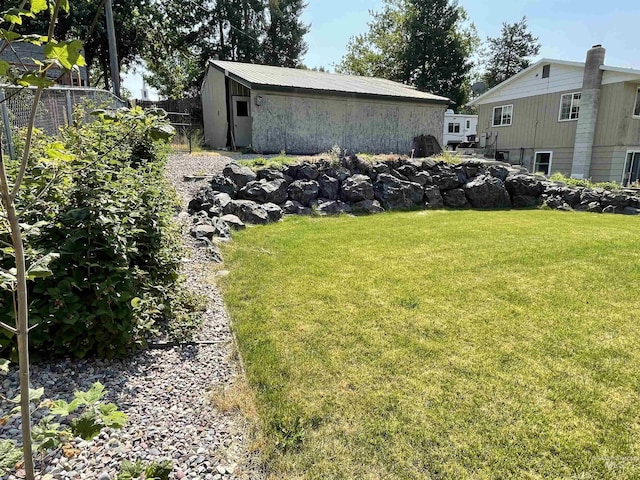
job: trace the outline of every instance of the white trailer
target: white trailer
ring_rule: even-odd
[[[474,140],[475,138],[470,138],[468,137],[477,135],[478,115],[456,114],[450,109],[445,112],[443,139],[443,148],[448,149],[455,149],[459,143],[465,142],[469,140]]]

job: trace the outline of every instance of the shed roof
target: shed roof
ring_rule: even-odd
[[[370,96],[376,96],[401,99],[409,99],[421,102],[436,103],[452,103],[448,98],[420,91],[412,87],[385,79],[347,75],[299,69],[270,66],[242,63],[227,61],[214,60],[209,63],[216,68],[224,72],[228,76],[250,88],[264,87],[273,89],[284,90],[300,89],[309,91],[343,93]]]

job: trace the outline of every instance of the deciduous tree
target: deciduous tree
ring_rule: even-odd
[[[460,107],[467,101],[469,90],[469,74],[473,65],[470,58],[479,41],[473,25],[466,25],[466,11],[453,0],[386,0],[381,12],[373,12],[368,32],[352,38],[348,46],[348,52],[337,67],[338,72],[386,78],[414,86],[420,90],[449,97]]]

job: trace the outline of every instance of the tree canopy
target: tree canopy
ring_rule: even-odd
[[[161,0],[158,5],[158,20],[155,39],[150,43],[143,57],[149,71],[145,78],[150,85],[158,90],[160,94],[173,98],[196,94],[205,75],[208,60],[213,58],[252,63],[261,63],[289,67],[299,67],[308,47],[303,38],[310,28],[299,19],[307,4],[302,0],[229,0],[223,1]]]
[[[486,71],[483,78],[489,89],[518,73],[529,66],[531,57],[537,55],[541,47],[537,38],[528,29],[526,17],[523,17],[520,21],[510,24],[503,22],[500,36],[487,38],[489,54],[485,63]]]
[[[465,10],[454,0],[384,0],[385,4],[380,12],[371,12],[372,18],[369,24],[369,31],[350,40],[347,53],[336,69],[342,73],[381,77],[414,86],[420,90],[448,97],[460,108],[469,97],[470,74],[473,64],[470,58],[479,42],[474,26],[466,24],[467,16]]]
[[[108,89],[110,76],[109,71],[109,54],[105,20],[103,12],[104,8],[104,0],[84,0],[73,3],[73,8],[61,14],[55,26],[55,37],[60,40],[76,38],[84,41],[84,55],[91,74],[91,85],[101,85]],[[121,68],[126,68],[135,62],[142,54],[155,32],[153,26],[157,17],[157,10],[154,0],[113,0],[114,20],[119,63]],[[17,25],[16,32],[41,31],[48,25],[40,16],[33,19],[25,19],[22,25]],[[0,0],[0,9],[4,10],[8,8],[17,7],[21,4],[21,0]]]

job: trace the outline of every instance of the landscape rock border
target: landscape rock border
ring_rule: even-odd
[[[287,165],[282,168],[263,168],[256,172],[233,161],[227,164],[220,175],[214,175],[206,186],[202,187],[189,202],[188,209],[193,218],[192,236],[205,242],[215,238],[230,239],[232,229],[242,229],[247,224],[265,224],[278,221],[286,214],[311,215],[332,215],[344,213],[378,213],[383,211],[419,208],[483,209],[483,210],[544,207],[558,210],[640,215],[640,198],[637,192],[630,190],[611,191],[598,188],[591,189],[548,180],[544,176],[530,174],[526,169],[500,162],[476,159],[466,160],[458,164],[450,164],[433,158],[417,159],[401,159],[371,163],[353,154],[336,162],[325,160]]]

